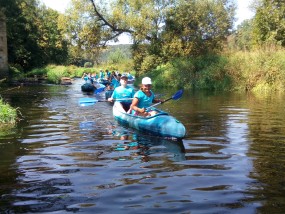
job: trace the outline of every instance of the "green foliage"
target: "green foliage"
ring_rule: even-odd
[[[244,90],[260,92],[277,91],[285,91],[285,51],[280,49],[260,49],[255,51],[247,52],[237,52],[229,56],[229,62],[227,66],[227,71],[228,75],[230,75],[233,82],[233,88],[239,90]]]
[[[191,0],[193,1],[178,1],[179,3],[172,11],[171,9],[167,15],[165,30],[162,32],[163,44],[162,50],[164,54],[171,58],[176,57],[184,57],[204,55],[218,51],[222,49],[224,41],[229,34],[233,24],[233,17],[235,6],[231,1],[218,0],[216,1],[201,0],[197,1]]]
[[[68,8],[64,16],[59,17],[59,28],[63,31],[69,42],[68,44],[69,58],[69,63],[79,66],[79,62],[83,60],[94,62],[96,64],[98,64],[99,55],[102,48],[101,40],[102,38],[101,31],[103,27],[101,28],[100,24],[94,16],[94,12],[89,0],[72,0],[70,8]]]
[[[11,65],[10,63],[9,67],[9,71],[10,77],[11,78],[15,80],[17,80],[24,79],[26,75],[25,76],[25,72],[24,74],[21,69],[22,69],[21,66],[15,65]]]
[[[36,69],[31,70],[33,71],[27,72],[26,76],[28,77],[30,76],[32,77],[36,75],[39,76],[46,76],[47,74],[47,70],[48,72],[47,68],[34,68]]]
[[[116,64],[121,62],[122,61],[126,59],[125,55],[124,54],[120,49],[116,49],[115,51],[110,53],[109,55],[108,62],[112,64]]]
[[[142,60],[140,71],[143,73],[145,73],[155,68],[162,63],[161,57],[160,59],[158,56],[152,55],[146,55],[148,56],[144,57],[143,62]]]
[[[256,13],[254,20],[254,39],[257,45],[268,44],[280,45],[285,47],[285,36],[284,38],[285,30],[285,5],[283,0],[260,0],[255,9]]]
[[[122,44],[118,45],[110,45],[105,48],[100,54],[99,59],[100,64],[103,63],[114,63],[112,59],[109,59],[113,57],[112,55],[114,55],[115,60],[113,60],[118,62],[116,63],[120,63],[120,61],[123,61],[127,59],[131,59],[132,58],[131,45],[127,44]]]
[[[5,125],[9,124],[14,125],[16,123],[17,119],[17,110],[11,107],[9,104],[4,102],[2,98],[0,98],[0,123],[1,125]]]
[[[154,79],[153,83],[155,87],[159,87],[190,88],[204,89],[219,90],[225,90],[230,88],[231,84],[229,76],[226,74],[226,70],[227,58],[215,55],[207,55],[193,58],[177,58],[163,65],[159,66],[154,70],[146,74]]]
[[[142,74],[156,67],[161,63],[165,63],[177,57],[186,57],[204,55],[220,51],[226,38],[229,34],[233,24],[235,5],[233,0],[214,0],[216,1],[202,0],[197,1],[173,0],[162,1],[148,0],[138,0],[112,1],[111,6],[107,7],[103,7],[95,1],[91,0],[96,7],[97,14],[96,15],[104,27],[103,31],[107,33],[111,31],[115,34],[119,34],[123,32],[129,33],[134,41],[133,49],[134,67],[140,74]]]
[[[107,69],[111,71],[119,71],[121,73],[128,72],[132,71],[134,66],[133,64],[133,60],[129,59],[124,59],[126,60],[120,61],[121,62],[115,64],[111,63],[104,63],[100,64],[100,66]],[[99,70],[98,68],[97,70]]]
[[[0,0],[0,7],[5,15],[6,18],[8,49],[8,60],[10,64],[20,66],[25,71],[30,70],[36,67],[41,67],[49,63],[56,63],[61,64],[65,62],[67,55],[66,42],[63,38],[62,32],[58,28],[57,22],[58,14],[57,12],[40,6],[38,0],[12,0],[6,1]]]
[[[90,73],[94,72],[94,69],[92,68],[87,68],[72,66],[74,65],[68,66],[62,66],[52,65],[53,64],[46,66],[47,67],[33,69],[33,70],[25,74],[25,78],[27,76],[35,76],[33,75],[42,76],[47,76],[47,78],[48,82],[56,84],[59,84],[61,80],[62,77],[71,77],[69,78],[78,77],[82,77],[83,73]]]
[[[249,50],[253,49],[254,45],[253,36],[253,21],[251,20],[246,20],[240,24],[237,28],[237,29],[232,35],[228,37],[228,42],[227,46],[228,50],[233,51],[245,50]]]
[[[66,67],[62,66],[57,66],[53,68],[52,68],[47,71],[47,80],[51,83],[60,84],[61,78],[63,77],[67,77],[69,76],[68,69],[67,71]]]
[[[38,16],[37,24],[38,32],[40,35],[37,41],[39,48],[43,50],[42,63],[44,65],[51,63],[60,65],[65,63],[67,61],[68,55],[67,42],[64,38],[64,33],[59,27],[60,14],[56,11],[51,9],[47,9],[47,8],[43,6],[38,8],[38,12],[41,16]]]
[[[90,62],[85,62],[84,64],[84,68],[90,68],[94,65]]]

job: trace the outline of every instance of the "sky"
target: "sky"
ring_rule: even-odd
[[[248,8],[251,3],[254,0],[236,0],[237,2],[237,7],[236,16],[237,20],[235,24],[235,26],[236,26],[246,19],[249,19],[253,17],[253,12]],[[41,0],[46,6],[59,11],[60,12],[64,13],[70,2],[70,0]],[[119,40],[121,44],[129,43],[131,43],[130,42],[127,35],[122,35],[124,36],[120,36]]]

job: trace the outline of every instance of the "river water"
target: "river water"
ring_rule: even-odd
[[[81,97],[93,97],[104,100],[104,94],[94,95],[83,94],[80,90],[81,80],[75,80],[71,86],[43,85],[22,87],[18,90],[8,91],[0,95],[21,113],[21,120],[15,128],[2,130],[0,134],[0,213],[146,213],[285,213],[285,95],[260,96],[249,94],[200,92],[185,91],[183,97],[177,101],[171,101],[159,106],[181,121],[187,129],[187,136],[181,141],[157,138],[119,125],[113,118],[111,105],[103,101],[92,106],[82,107],[77,103]],[[170,97],[177,91],[155,90],[156,94],[164,98]]]

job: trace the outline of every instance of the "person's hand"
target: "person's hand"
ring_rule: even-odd
[[[140,114],[141,113],[144,113],[146,109],[144,108],[143,108],[139,109]]]
[[[113,102],[113,98],[109,97],[111,98],[108,98],[109,103],[110,102]]]

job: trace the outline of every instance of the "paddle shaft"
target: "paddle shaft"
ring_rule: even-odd
[[[83,98],[79,100],[80,105],[88,104],[90,105],[94,104],[98,102],[110,102],[107,100],[98,100],[91,98]],[[114,99],[114,101],[122,101],[127,100],[131,100],[134,98],[123,98],[121,99]]]
[[[178,91],[171,97],[161,102],[159,102],[147,108],[147,110],[151,108],[160,104],[162,104],[168,101],[173,99],[176,100],[180,98],[181,98],[182,94],[183,94],[183,90],[180,90]]]
[[[169,98],[165,100],[154,104],[148,107],[147,109],[149,109],[156,106],[160,104],[162,104],[174,98],[171,98],[173,97]]]
[[[123,98],[121,99],[114,99],[111,101],[124,101],[127,100],[125,101],[130,100],[134,99],[132,98]],[[110,102],[107,100],[99,100],[96,102]]]

